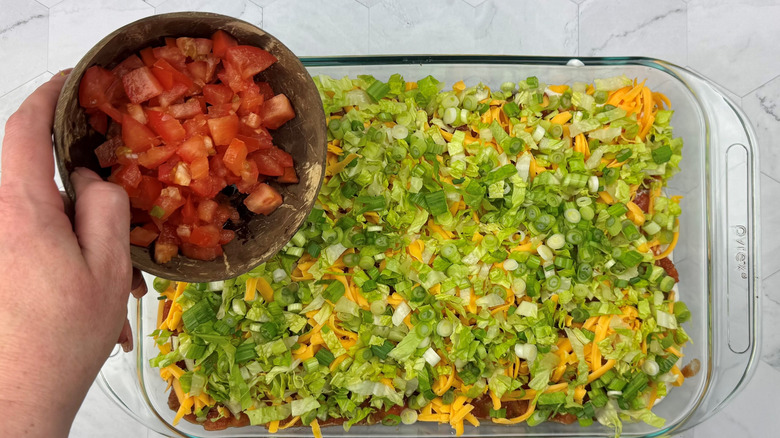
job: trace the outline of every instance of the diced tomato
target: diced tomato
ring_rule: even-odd
[[[197,134],[204,136],[210,135],[207,123],[208,118],[204,115],[197,115],[192,118],[184,121],[183,124],[187,138]]]
[[[298,183],[299,180],[295,171],[294,167],[284,167],[284,174],[277,179],[278,182],[283,183]]]
[[[183,97],[187,95],[189,88],[185,85],[177,82],[176,81],[170,90],[166,90],[157,97],[159,106],[163,107],[167,107],[173,104],[183,103]]]
[[[249,159],[255,160],[260,174],[270,176],[282,176],[284,173],[284,167],[277,160],[267,153],[267,150],[260,150],[249,155]]]
[[[168,160],[176,153],[177,149],[175,145],[167,144],[151,148],[138,155],[138,163],[142,166],[148,169],[155,169]]]
[[[276,57],[267,51],[257,47],[245,45],[239,45],[227,48],[225,55],[227,61],[235,67],[240,73],[241,78],[245,80],[251,78],[256,74],[262,72],[277,61]]]
[[[258,214],[269,215],[279,207],[282,203],[282,197],[276,190],[267,184],[261,183],[244,201],[244,203],[250,211]]]
[[[237,41],[229,34],[221,30],[217,30],[212,36],[213,46],[213,54],[216,56],[221,58],[225,56],[227,48],[237,45]]]
[[[174,83],[179,83],[185,85],[188,89],[194,85],[192,79],[172,66],[169,62],[164,59],[158,59],[154,64],[152,68],[152,72],[155,76],[165,88],[166,90],[171,89]]]
[[[120,79],[126,74],[131,71],[142,67],[145,65],[141,59],[136,54],[132,54],[115,67],[112,69],[112,73],[116,76],[115,77]]]
[[[222,256],[223,251],[221,246],[207,247],[202,247],[188,243],[182,243],[181,250],[182,254],[189,258],[197,260],[210,261]]]
[[[269,155],[274,159],[281,165],[284,167],[289,167],[293,166],[293,159],[291,155],[285,151],[275,146],[273,146],[265,152]]]
[[[235,237],[235,232],[231,230],[222,229],[221,231],[220,229],[220,234],[219,245],[224,245],[228,243],[234,239]]]
[[[228,186],[224,178],[213,176],[207,176],[199,179],[194,179],[190,182],[189,189],[195,194],[204,198],[212,198],[218,194],[223,189]]]
[[[197,210],[198,218],[202,221],[206,223],[213,223],[218,204],[217,202],[211,199],[203,199],[198,203]]]
[[[162,164],[157,168],[158,172],[158,180],[165,184],[174,184],[174,170],[175,168],[181,160],[177,155],[173,155],[169,160]]]
[[[125,165],[120,165],[118,169],[112,172],[112,173],[108,180],[123,187],[129,195],[134,195],[137,193],[137,189],[142,179],[142,175],[137,164],[133,163]]]
[[[149,110],[147,113],[148,123],[152,130],[162,137],[163,140],[168,143],[175,143],[184,140],[186,136],[186,132],[179,121],[169,114],[160,112],[159,111]]]
[[[282,202],[281,195],[264,181],[275,177],[279,182],[294,183],[298,181],[291,156],[275,146],[267,128],[275,129],[296,116],[289,101],[284,95],[275,96],[268,82],[255,82],[254,76],[277,61],[273,55],[259,48],[238,45],[233,36],[219,30],[211,38],[165,38],[165,46],[147,48],[126,58],[110,71],[98,66],[87,69],[80,84],[79,97],[92,128],[105,135],[108,140],[95,149],[100,166],[112,168],[109,180],[123,187],[130,197],[132,220],[132,244],[147,246],[154,242],[154,258],[159,263],[167,263],[179,253],[195,259],[210,260],[222,255],[222,246],[235,239],[235,231],[222,229],[228,221],[239,222],[239,212],[227,202],[221,204],[214,199],[229,185],[246,194],[245,206],[258,214],[271,214]]]
[[[259,81],[255,83],[257,86],[261,95],[264,97],[264,100],[268,100],[271,99],[275,95],[269,83],[267,82],[266,82]]]
[[[230,143],[223,157],[223,161],[226,167],[235,175],[240,175],[242,171],[245,161],[246,161],[247,151],[245,144],[240,140],[234,138]]]
[[[168,108],[168,113],[177,119],[188,119],[202,113],[202,109],[200,103],[196,99],[192,98],[183,103],[171,105]]]
[[[190,138],[182,143],[178,148],[177,153],[183,159],[188,162],[191,162],[197,158],[208,157],[208,153],[202,135],[195,134]]]
[[[194,59],[200,56],[205,56],[211,52],[212,43],[211,39],[182,37],[176,39],[176,45],[184,56]]]
[[[234,114],[231,114],[223,117],[213,118],[208,120],[208,125],[211,135],[211,137],[215,145],[229,145],[230,143],[235,137],[238,132],[239,124],[238,116]]]
[[[190,170],[192,179],[198,179],[203,178],[208,176],[209,170],[209,161],[207,157],[200,157],[193,160],[190,164]]]
[[[122,140],[126,146],[135,152],[142,152],[161,143],[160,141],[155,133],[147,127],[137,121],[131,115],[125,115],[123,119]]]
[[[157,59],[154,54],[152,47],[148,47],[141,50],[139,53],[143,62],[145,66],[150,67],[155,63]]]
[[[175,44],[175,39],[172,45],[154,48],[153,52],[158,61],[162,58],[179,71],[184,71],[186,68],[186,58]]]
[[[154,254],[155,263],[162,264],[168,263],[171,260],[178,255],[179,249],[178,245],[171,243],[163,243],[158,240],[155,245]]]
[[[101,134],[105,135],[108,127],[108,118],[105,112],[101,111],[96,111],[88,115],[88,123],[93,129]]]
[[[167,187],[162,189],[161,193],[155,202],[152,211],[153,216],[155,216],[164,221],[174,213],[178,209],[184,205],[186,201],[181,194],[179,188],[175,187]],[[155,210],[158,206],[161,209],[160,214],[155,214]]]
[[[170,220],[171,224],[172,223],[178,224],[176,230],[178,236],[182,243],[189,243],[190,237],[192,232],[193,226],[192,224],[181,223],[177,216],[173,216]]]
[[[238,211],[234,208],[228,204],[219,205],[215,214],[215,218],[214,223],[219,225],[225,224],[228,220],[232,220],[234,223],[240,219]]]
[[[244,161],[244,164],[240,176],[241,180],[235,184],[240,193],[249,193],[255,190],[258,183],[259,172],[255,161],[251,160]]]
[[[129,72],[122,77],[122,81],[124,88],[126,94],[132,103],[139,103],[144,102],[154,97],[158,96],[164,91],[163,87],[148,67],[145,66]]]
[[[244,90],[253,83],[252,79],[244,80],[241,76],[241,72],[231,63],[223,61],[223,70],[218,75],[219,79],[225,84],[226,84],[236,93]]]
[[[212,247],[219,244],[220,236],[220,229],[216,226],[212,224],[208,224],[204,225],[196,225],[193,229],[190,238],[190,243],[203,247]]]
[[[217,105],[231,102],[234,94],[230,88],[221,84],[209,84],[202,87],[202,91],[207,103],[213,105]]]
[[[145,125],[148,121],[145,113],[143,107],[139,104],[128,103],[126,106],[127,113],[133,118],[140,123]]]
[[[114,81],[115,77],[112,72],[99,66],[92,66],[86,70],[79,84],[79,102],[82,107],[87,108],[97,108],[102,104],[108,102],[107,91]]]
[[[262,119],[263,126],[270,129],[276,129],[295,117],[295,113],[287,97],[283,94],[279,94],[264,102],[260,110],[260,115]]]
[[[138,226],[132,229],[130,233],[130,243],[133,245],[144,247],[148,246],[160,235],[156,228],[153,224],[147,224],[142,227]]]
[[[191,198],[188,198],[185,204],[181,208],[180,212],[182,223],[189,224],[195,224],[198,219],[197,207]]]
[[[110,167],[118,163],[116,152],[118,148],[124,146],[120,137],[114,137],[102,143],[102,144],[95,149],[95,153],[98,159],[100,166],[104,168]]]
[[[221,104],[208,106],[207,111],[210,118],[214,118],[225,117],[230,115],[234,113],[233,103],[225,103]]]
[[[131,206],[146,211],[151,210],[162,189],[162,183],[156,178],[152,176],[144,175],[139,183],[137,196],[130,198]]]

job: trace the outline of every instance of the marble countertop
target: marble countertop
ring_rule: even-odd
[[[770,335],[780,322],[780,234],[768,232],[770,227],[780,225],[780,209],[770,207],[780,196],[780,104],[780,57],[776,53],[780,36],[780,0],[660,0],[656,1],[572,0],[428,0],[36,0],[0,0],[0,138],[7,118],[33,89],[60,70],[74,65],[91,46],[120,25],[157,13],[187,10],[209,11],[234,16],[256,24],[282,40],[299,56],[408,53],[413,54],[475,54],[479,53],[529,55],[592,56],[630,55],[656,57],[690,68],[717,83],[746,112],[758,134],[761,160],[760,188],[761,192],[763,319],[764,337],[755,377],[727,407],[706,422],[681,435],[687,437],[764,437],[774,435],[780,427],[775,395],[780,393],[780,337]],[[72,425],[71,437],[161,437],[128,417],[94,385]]]

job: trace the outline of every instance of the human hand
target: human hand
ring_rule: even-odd
[[[54,180],[51,129],[56,101],[67,74],[59,73],[29,96],[7,122],[2,151],[2,171],[0,185],[0,351],[0,406],[4,407],[0,427],[4,436],[66,436],[77,411],[97,373],[117,342],[128,352],[132,345],[126,314],[129,291],[140,297],[147,291],[139,271],[133,272],[129,254],[129,205],[127,195],[121,187],[104,181],[92,171],[78,168],[71,177],[76,194],[74,221],[66,215],[63,202]]]

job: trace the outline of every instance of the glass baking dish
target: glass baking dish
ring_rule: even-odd
[[[647,86],[668,96],[675,111],[672,122],[676,135],[685,139],[680,173],[671,180],[668,193],[682,196],[681,232],[674,256],[680,275],[679,292],[690,308],[693,317],[684,326],[694,343],[686,347],[682,364],[698,359],[702,365],[699,373],[674,390],[653,410],[667,421],[663,430],[642,423],[624,424],[623,437],[649,437],[681,432],[712,416],[748,382],[759,354],[760,301],[758,224],[758,150],[755,134],[743,112],[710,82],[693,72],[663,61],[644,58],[579,58],[496,56],[376,56],[364,57],[303,58],[311,75],[325,74],[336,77],[370,74],[384,81],[394,72],[414,81],[430,74],[449,86],[461,79],[469,86],[481,82],[493,87],[533,75],[547,83],[569,83],[624,74],[631,78],[647,78]],[[235,428],[209,433],[200,426],[183,421],[173,427],[174,412],[167,407],[166,384],[148,361],[158,353],[149,335],[155,328],[158,304],[153,292],[143,299],[130,302],[128,309],[134,337],[134,354],[115,354],[106,362],[97,379],[100,387],[132,417],[154,431],[171,436],[196,437],[246,437],[269,436],[267,429],[259,427]],[[596,424],[588,428],[547,422],[532,428],[527,425],[505,426],[484,422],[477,428],[466,426],[464,436],[614,436],[614,431]],[[412,426],[359,426],[345,433],[341,427],[323,428],[324,436],[451,436],[455,434],[448,424],[418,423]],[[283,430],[273,436],[311,436],[311,429],[307,427]]]

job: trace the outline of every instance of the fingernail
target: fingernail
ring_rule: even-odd
[[[57,73],[58,76],[66,76],[70,74],[72,72],[73,68],[67,68]]]
[[[95,180],[101,180],[100,176],[98,175],[94,172],[86,168],[81,167],[77,167],[73,172],[73,174],[86,179]]]

